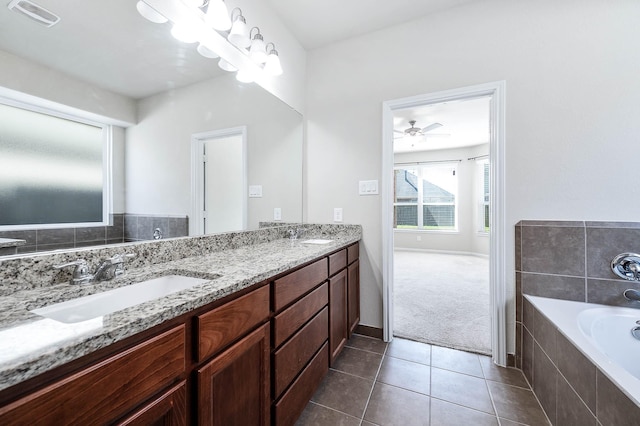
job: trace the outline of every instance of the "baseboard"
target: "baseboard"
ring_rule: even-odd
[[[396,251],[418,252],[427,253],[442,254],[459,255],[474,256],[488,259],[490,256],[485,254],[472,252],[455,251],[451,251],[431,249],[409,248],[404,248],[398,247],[393,249]]]
[[[511,353],[507,353],[507,366],[510,367],[516,367],[515,358],[515,354]]]
[[[355,329],[354,331],[357,335],[358,334],[379,339],[382,340],[383,338],[383,330],[380,328],[373,327],[360,324],[358,324]]]

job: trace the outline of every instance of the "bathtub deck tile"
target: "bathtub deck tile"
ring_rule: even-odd
[[[579,350],[560,333],[558,333],[557,347],[558,351],[558,360],[557,365],[559,370],[590,410],[594,413],[596,412],[596,368]]]
[[[640,408],[636,405],[625,395],[602,373],[598,369],[597,374],[597,410],[596,414],[599,421],[602,425],[629,426],[635,426],[640,425]]]

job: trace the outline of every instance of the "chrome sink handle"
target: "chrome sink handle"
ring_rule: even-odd
[[[135,257],[135,254],[120,253],[122,254],[117,254],[110,258],[103,261],[96,272],[94,276],[95,281],[111,280],[117,276],[124,274],[125,270],[124,265],[126,258],[130,258]]]
[[[76,261],[54,266],[54,268],[58,269],[62,269],[71,266],[75,266],[74,270],[72,274],[71,284],[85,284],[91,282],[93,278],[93,274],[90,274],[87,262],[83,259],[77,259]]]
[[[640,254],[632,253],[621,253],[614,258],[611,262],[611,269],[616,275],[624,279],[632,281],[640,280]]]

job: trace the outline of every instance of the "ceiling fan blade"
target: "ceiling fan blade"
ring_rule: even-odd
[[[443,126],[441,123],[436,123],[433,123],[421,129],[423,130],[420,130],[424,133],[425,133]]]
[[[397,133],[404,134],[404,131],[400,130],[394,129],[394,132]]]
[[[451,134],[441,133],[429,133],[422,136],[430,138],[438,137],[441,138],[446,138],[451,136]]]

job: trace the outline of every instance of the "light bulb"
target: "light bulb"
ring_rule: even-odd
[[[161,24],[166,23],[168,19],[151,7],[141,0],[137,2],[136,7],[141,16],[152,22]]]
[[[187,43],[192,43],[196,42],[198,38],[196,33],[193,28],[187,25],[183,24],[174,24],[171,31],[172,36],[178,40]]]
[[[255,80],[254,79],[253,73],[250,72],[246,70],[239,70],[236,74],[236,79],[241,82],[246,83],[251,83]]]
[[[248,48],[252,42],[249,38],[249,33],[247,27],[245,18],[240,14],[234,21],[229,34],[228,39],[231,43],[238,47],[243,48]]]
[[[227,8],[223,0],[210,0],[206,15],[205,16],[205,22],[213,28],[220,31],[226,31],[230,29],[232,25],[231,21],[229,17],[229,13]]]
[[[200,43],[197,48],[198,53],[204,57],[214,59],[220,57],[217,53],[210,49],[206,46],[204,44]]]
[[[239,69],[224,59],[221,58],[218,63],[218,66],[222,69],[229,72],[234,72],[238,70]]]
[[[266,50],[262,35],[260,34],[256,34],[251,42],[251,46],[249,52],[250,57],[255,63],[262,64],[266,62],[267,58]]]
[[[278,76],[284,73],[281,65],[277,51],[274,49],[272,49],[267,57],[266,62],[264,68],[264,72],[272,76]]]

